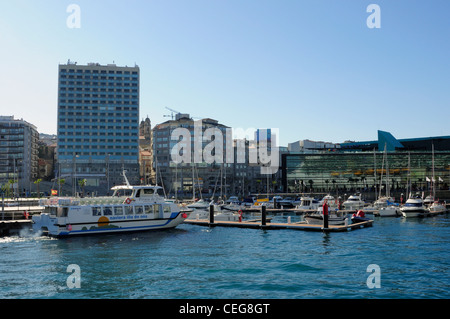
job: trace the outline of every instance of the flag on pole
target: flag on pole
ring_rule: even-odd
[[[51,196],[57,196],[58,194],[58,190],[53,190],[52,188],[51,192]]]

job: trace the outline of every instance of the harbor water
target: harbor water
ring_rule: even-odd
[[[29,234],[0,238],[0,298],[17,298],[34,299],[38,298],[91,299],[99,298],[142,299],[289,299],[343,298],[440,299],[450,298],[450,215],[446,214],[430,218],[376,218],[373,227],[341,233],[321,233],[290,230],[266,230],[216,227],[212,228],[183,224],[172,230],[61,239],[56,239]],[[78,266],[78,286],[74,286],[71,278],[75,273],[70,265]],[[380,285],[374,287],[369,284],[376,273]],[[379,271],[374,273],[369,265],[378,265]],[[286,221],[286,216],[273,218]]]

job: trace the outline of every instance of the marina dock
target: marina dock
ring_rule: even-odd
[[[265,224],[261,221],[244,221],[240,222],[232,221],[214,221],[212,224],[209,220],[203,219],[186,219],[184,223],[201,226],[214,227],[236,227],[241,228],[264,229],[268,230],[283,229],[288,229],[305,231],[328,232],[342,232],[354,230],[373,226],[373,220],[365,221],[363,222],[340,226],[330,225],[326,229],[321,225],[315,225],[309,224],[305,222],[285,223],[267,223]]]

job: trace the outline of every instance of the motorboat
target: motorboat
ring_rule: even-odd
[[[366,221],[369,221],[370,219],[366,217],[364,212],[363,210],[359,210],[358,212],[353,214],[351,218],[353,224],[354,223],[358,223]]]
[[[403,216],[406,217],[422,217],[426,216],[427,212],[427,210],[425,206],[424,205],[422,198],[418,196],[414,197],[410,197],[406,202],[400,209]]]
[[[207,210],[211,204],[212,203],[204,200],[205,199],[201,199],[191,204],[187,205],[188,208],[193,209],[202,209]]]
[[[390,206],[382,207],[377,211],[376,215],[377,215],[380,217],[397,217],[402,215],[400,208],[398,206],[394,206],[392,205]]]
[[[431,195],[427,196],[423,201],[423,204],[426,206],[431,206],[435,201],[433,196]]]
[[[307,223],[313,225],[323,225],[324,221],[323,212],[323,207],[319,207],[315,212],[307,214],[305,214],[304,218]],[[328,214],[328,224],[331,225],[346,225],[347,222],[348,224],[348,219],[346,214],[341,213],[336,210],[337,211],[329,211]]]
[[[329,194],[325,196],[324,196],[320,202],[319,200],[319,206],[323,206],[324,202],[325,204],[326,202],[330,209],[337,209],[338,207],[338,202],[335,198],[335,197]]]
[[[300,204],[294,208],[301,210],[316,210],[318,209],[320,204],[318,200],[312,197],[308,197],[301,197]]]
[[[282,208],[291,208],[293,207],[293,203],[294,199],[290,197],[287,197],[280,200],[277,200],[277,204]]]
[[[301,197],[296,197],[292,202],[292,204],[294,207],[298,206],[301,202]]]
[[[113,195],[108,197],[72,198],[61,198],[55,197],[41,200],[40,205],[44,207],[44,211],[40,214],[32,217],[32,227],[35,232],[42,232],[53,237],[63,237],[93,234],[102,234],[174,228],[184,221],[189,216],[189,212],[183,211],[177,204],[165,201],[164,197],[157,192],[163,189],[158,186],[145,185],[134,186],[130,185],[124,174],[127,184],[113,187]]]
[[[355,195],[350,195],[346,201],[344,201],[343,205],[344,209],[349,210],[358,210],[364,207],[365,203],[361,198],[361,195],[359,194],[353,194]]]
[[[391,205],[394,203],[394,199],[392,197],[386,196],[381,196],[383,197],[379,197],[374,203],[374,207],[378,208],[378,209],[383,207],[387,207]]]
[[[243,214],[230,211],[231,210],[222,209],[220,205],[215,204],[214,206],[213,204],[214,210],[214,220],[217,221],[239,221],[242,219],[242,215]],[[190,216],[194,219],[200,220],[204,219],[209,220],[210,218],[210,211],[208,210],[195,210]]]
[[[434,215],[441,214],[445,213],[447,210],[445,206],[437,201],[434,201],[428,208],[428,212],[430,215]]]

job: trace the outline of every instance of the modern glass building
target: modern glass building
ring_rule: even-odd
[[[134,183],[139,183],[139,81],[140,71],[138,66],[132,67],[120,67],[113,64],[103,65],[96,63],[90,63],[86,65],[79,65],[70,62],[65,65],[59,65],[58,108],[58,138],[57,157],[60,169],[60,176],[70,180],[79,193],[78,180],[86,178],[86,187],[96,191],[106,190],[116,184],[121,184],[125,181],[121,175],[123,167],[127,172],[127,178]]]
[[[400,140],[396,142],[392,140],[391,146],[394,150],[385,153],[378,145],[378,141],[368,142],[352,143],[353,148],[349,145],[341,144],[341,149],[327,150],[310,154],[300,153],[291,153],[282,155],[282,179],[284,188],[287,192],[298,193],[308,192],[319,193],[330,193],[342,195],[357,192],[364,193],[366,198],[373,198],[381,192],[383,196],[388,185],[392,195],[399,198],[401,194],[405,194],[410,180],[412,191],[427,193],[431,190],[434,166],[434,185],[443,200],[449,196],[450,174],[450,149],[446,149],[450,138],[444,137],[432,138],[408,139],[406,144]],[[434,164],[431,150],[434,145]],[[381,141],[380,145],[387,145],[386,142]],[[360,146],[364,146],[365,150],[359,150]],[[369,151],[371,143],[372,151]]]

